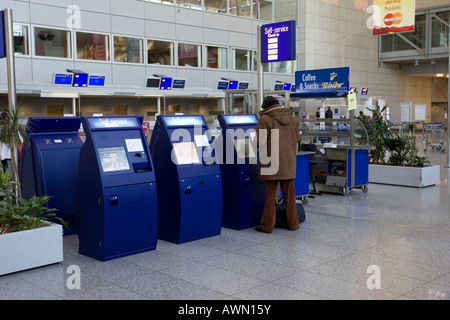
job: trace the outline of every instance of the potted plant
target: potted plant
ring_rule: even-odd
[[[19,175],[14,152],[13,151],[11,160],[14,172],[14,179],[7,168],[0,167],[0,275],[6,274],[63,261],[63,225],[66,226],[65,221],[57,217],[54,213],[55,209],[47,208],[48,196],[38,197],[34,196],[29,199],[22,198],[19,185]],[[20,109],[12,110],[2,105],[0,117],[0,141],[9,145],[12,150],[20,145],[26,136],[26,125],[23,125],[24,119]],[[49,219],[57,219],[62,224],[51,223]]]
[[[374,117],[366,122],[370,145],[374,145],[374,149],[369,152],[369,182],[398,185],[421,187],[438,184],[440,181],[440,166],[431,166],[426,157],[419,156],[416,144],[416,137],[413,135],[401,135],[392,133],[390,129],[391,123],[383,118],[382,115],[386,107],[382,109],[378,107],[372,110]],[[413,126],[408,126],[411,132]]]

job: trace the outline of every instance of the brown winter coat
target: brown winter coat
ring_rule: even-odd
[[[275,129],[279,129],[279,139],[278,143],[279,149],[279,164],[278,171],[272,175],[259,175],[260,179],[265,180],[283,180],[294,179],[296,176],[296,163],[298,144],[300,137],[298,126],[298,122],[292,115],[290,110],[280,106],[281,105],[276,105],[260,111],[260,118],[257,125],[257,136],[258,146],[260,149],[260,154],[267,145],[267,154],[270,158],[272,149],[271,140],[271,131]],[[261,134],[260,129],[267,129],[267,141],[261,141],[260,138]],[[264,164],[260,162],[260,168],[266,167],[270,167],[272,163]],[[273,158],[271,162],[276,161],[277,160]]]

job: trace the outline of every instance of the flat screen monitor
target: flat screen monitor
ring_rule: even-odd
[[[240,82],[231,80],[229,83],[228,90],[236,90],[238,87],[238,83]]]
[[[175,89],[183,89],[185,88],[185,84],[186,80],[182,79],[173,79],[172,88]]]
[[[178,165],[192,164],[196,164],[200,163],[200,162],[195,144],[191,141],[192,142],[185,142],[173,143],[173,148],[172,159],[174,159]]]
[[[89,75],[86,73],[75,73],[73,83],[73,87],[87,87],[88,83],[88,79]]]
[[[112,172],[125,170],[129,170],[130,168],[126,152],[124,146],[119,146],[117,147],[112,147],[98,148],[98,153],[103,172]]]
[[[248,158],[254,158],[255,154],[250,138],[246,137],[247,138],[239,138],[234,140],[234,143],[237,156],[241,159]]]
[[[105,84],[105,82],[106,76],[102,75],[89,75],[89,86],[104,86]]]
[[[239,82],[239,84],[238,89],[242,90],[244,89],[248,89],[249,85],[249,83],[247,82]]]
[[[258,120],[256,116],[257,115],[224,115],[223,117],[228,125],[239,124],[257,124]]]
[[[295,84],[292,84],[291,87],[291,92],[295,92],[296,87]]]
[[[274,89],[275,90],[283,90],[284,84],[282,83],[276,83]]]
[[[217,89],[220,90],[226,90],[228,89],[228,85],[229,85],[228,81],[220,81],[219,80]]]
[[[147,88],[160,88],[161,78],[147,78],[146,85]]]
[[[169,117],[164,117],[164,120],[167,127],[192,126],[201,126],[205,124],[203,120],[202,116],[171,116]]]
[[[64,86],[72,86],[73,78],[74,74],[72,73],[54,73],[53,81],[53,85]]]
[[[368,88],[362,88],[361,93],[363,95],[367,95],[368,93]]]
[[[171,90],[172,88],[172,78],[166,77],[162,78],[161,77],[160,86],[159,88],[162,90]]]
[[[283,90],[289,90],[290,92],[291,88],[291,84],[289,83],[284,83]]]

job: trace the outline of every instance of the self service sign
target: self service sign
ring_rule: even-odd
[[[295,20],[262,25],[261,28],[261,47],[262,57],[261,59],[263,63],[281,61],[296,60],[296,29]]]

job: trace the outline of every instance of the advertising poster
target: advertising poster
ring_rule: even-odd
[[[374,7],[373,16],[373,35],[379,35],[391,33],[396,33],[414,31],[415,25],[415,0],[374,0],[373,3]]]

